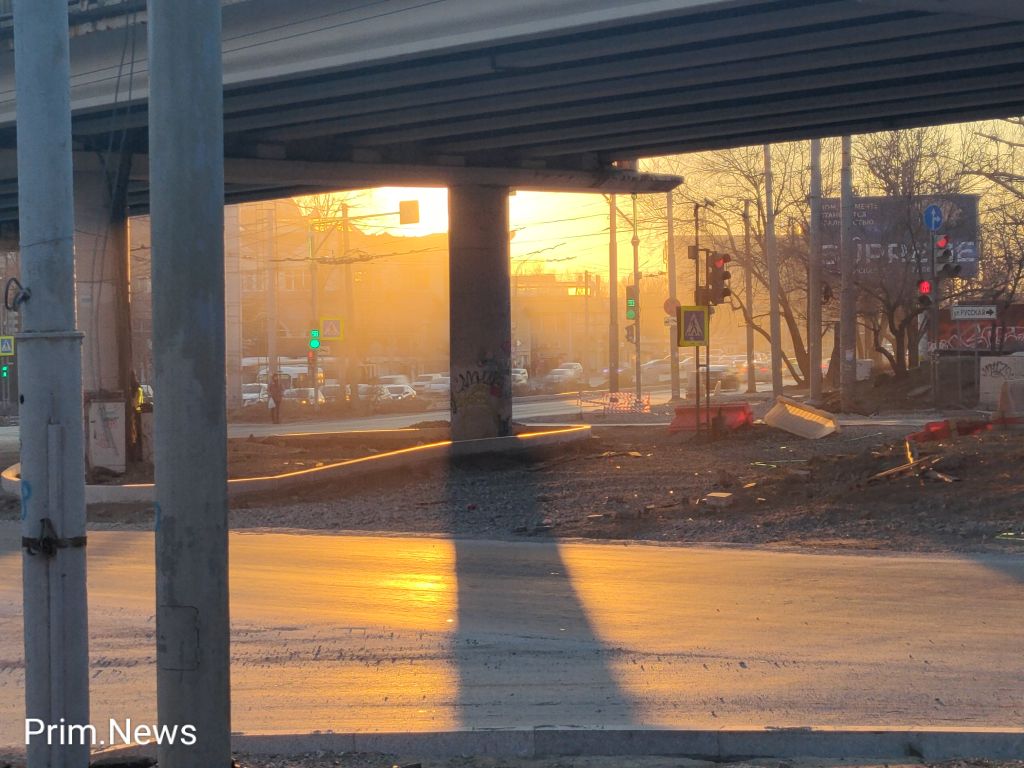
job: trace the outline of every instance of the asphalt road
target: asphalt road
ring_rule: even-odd
[[[424,538],[238,533],[231,536],[233,730],[247,732],[450,729],[532,725],[710,727],[729,725],[1019,726],[1024,719],[1024,612],[1024,558],[820,555],[612,544],[503,543]],[[93,721],[116,717],[151,723],[154,714],[153,540],[149,532],[90,532],[89,559]],[[22,727],[21,573],[15,524],[0,523],[0,746],[17,743]]]
[[[277,425],[270,423],[229,423],[229,437],[265,436],[283,434],[336,432],[341,431],[381,430],[406,428],[419,422],[450,419],[447,408],[406,414],[382,414],[357,418],[323,419],[312,421],[291,421]],[[519,419],[530,419],[571,416],[579,413],[578,397],[574,394],[542,396],[535,398],[515,398],[513,406],[513,416]],[[670,392],[662,387],[652,393],[652,403],[667,402]]]

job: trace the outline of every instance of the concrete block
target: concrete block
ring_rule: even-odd
[[[723,508],[731,506],[733,502],[733,494],[726,492],[712,492],[705,495],[704,501],[708,506],[718,508]]]

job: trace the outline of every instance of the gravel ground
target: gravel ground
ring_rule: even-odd
[[[293,756],[239,754],[235,759],[236,768],[535,768],[1024,768],[1024,761],[955,760],[939,762],[927,762],[904,759],[894,763],[882,763],[877,761],[796,759],[791,760],[761,759],[742,762],[719,763],[681,758],[649,757],[568,757],[540,759],[477,757],[462,757],[445,760],[423,760],[411,757],[376,753],[344,753],[317,752]],[[149,760],[97,762],[92,765],[122,768],[149,768],[156,764]],[[20,756],[0,753],[0,768],[24,768],[24,759]]]
[[[895,550],[900,551],[1023,552],[1024,518],[1024,434],[1000,432],[923,445],[922,451],[942,457],[936,468],[956,481],[926,480],[911,474],[871,483],[872,474],[903,464],[905,427],[853,427],[813,442],[761,425],[709,444],[696,441],[691,434],[669,435],[663,427],[594,426],[593,438],[572,448],[528,458],[479,457],[448,464],[440,461],[397,472],[373,474],[353,482],[315,482],[302,489],[238,501],[231,512],[231,527],[446,534],[495,539],[551,537],[639,540],[686,544],[718,544]],[[289,454],[299,449],[265,440],[249,443],[262,464],[276,447],[286,461],[312,463],[347,452],[377,450],[366,446],[303,445],[299,457]],[[90,521],[95,527],[151,527],[153,510],[145,506],[90,506]],[[732,493],[731,506],[721,509],[708,506],[703,499],[711,491]],[[17,502],[0,502],[0,517],[17,519]]]
[[[491,538],[572,537],[706,543],[926,551],[1021,551],[1021,544],[995,538],[1005,532],[1023,532],[1024,478],[1014,468],[1024,464],[1024,440],[1019,433],[994,433],[926,446],[925,450],[943,456],[936,468],[958,479],[951,483],[908,476],[869,483],[871,475],[904,463],[903,428],[852,428],[818,441],[807,441],[767,427],[756,427],[710,445],[697,443],[689,436],[670,436],[662,428],[595,428],[594,437],[574,450],[533,462],[493,457],[369,477],[357,483],[320,485],[296,494],[249,501],[232,511],[232,526],[340,530],[427,532]],[[711,490],[733,493],[733,505],[717,510],[702,502]]]

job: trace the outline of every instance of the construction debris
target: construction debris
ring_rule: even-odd
[[[779,395],[775,404],[764,417],[765,424],[777,428],[807,439],[819,439],[839,430],[838,420],[831,414],[827,412]]]
[[[733,502],[733,494],[726,492],[710,492],[705,495],[703,500],[705,504],[712,507],[721,508],[729,507]]]

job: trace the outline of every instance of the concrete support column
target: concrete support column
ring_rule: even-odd
[[[228,409],[238,409],[242,407],[242,323],[240,233],[239,206],[225,206],[225,329],[226,347],[225,351],[226,367],[226,403]]]
[[[511,389],[511,323],[508,200],[508,188],[468,185],[449,189],[449,241],[451,416],[451,438],[459,440],[511,435],[512,404]]]
[[[84,401],[115,400],[124,403],[120,430],[111,431],[113,411],[106,405],[102,414],[91,413],[86,451],[89,467],[101,466],[117,471],[122,469],[130,452],[131,380],[132,357],[129,294],[130,267],[125,182],[130,158],[111,155],[104,158],[98,156],[74,170],[75,233],[74,237],[76,294],[79,324],[84,335],[82,356]]]

